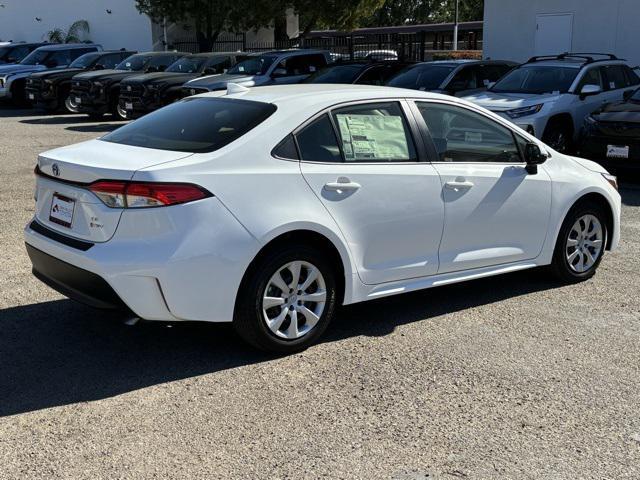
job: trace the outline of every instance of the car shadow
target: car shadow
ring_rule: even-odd
[[[95,311],[69,300],[59,300],[0,310],[0,393],[0,417],[74,403],[101,399],[158,384],[270,360],[271,356],[256,351],[245,344],[236,336],[230,324],[180,323],[171,325],[158,322],[141,322],[133,327],[126,326],[111,314]],[[537,271],[526,271],[459,285],[454,285],[343,307],[325,335],[324,342],[332,342],[356,336],[383,336],[392,333],[398,326],[418,321],[426,322],[440,315],[495,302],[511,297],[556,287],[545,274]]]
[[[20,123],[39,125],[37,124],[50,125],[60,125],[64,124],[85,123],[91,120],[87,115],[78,115],[66,114],[64,115],[41,116],[41,118],[20,120]],[[39,115],[46,115],[44,112]]]
[[[114,123],[108,124],[106,123],[94,125],[78,125],[66,127],[65,130],[76,132],[87,133],[94,133],[111,132],[124,125],[124,121],[119,123]]]
[[[32,109],[4,105],[0,104],[0,118],[23,117],[42,116],[42,113]]]

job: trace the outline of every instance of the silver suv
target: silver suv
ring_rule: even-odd
[[[183,94],[188,95],[226,89],[228,83],[233,83],[248,87],[267,85],[290,84],[299,83],[313,73],[331,63],[331,58],[329,52],[320,50],[283,50],[249,54],[249,58],[235,65],[224,74],[214,75],[199,78],[188,82],[183,85]]]
[[[624,60],[610,54],[584,53],[565,53],[561,55],[534,57],[508,73],[484,92],[463,97],[508,119],[528,132],[541,139],[557,151],[566,152],[571,150],[574,142],[577,138],[585,117],[606,103],[623,99],[624,92],[636,89],[640,82],[640,78]]]

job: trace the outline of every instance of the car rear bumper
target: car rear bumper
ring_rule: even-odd
[[[137,316],[147,320],[232,322],[236,295],[243,276],[249,263],[259,250],[259,244],[215,197],[186,204],[163,208],[126,210],[122,216],[115,234],[109,241],[91,243],[89,248],[72,244],[78,240],[55,232],[52,236],[30,223],[25,229],[25,240],[30,253],[36,250],[43,254],[32,258],[35,275],[63,294],[89,304],[95,303],[95,299],[106,305],[122,303]],[[66,264],[65,274],[52,273],[43,267],[42,255],[53,258],[57,265]],[[86,279],[86,289],[80,281],[75,278]],[[104,291],[116,292],[105,296]]]
[[[74,300],[95,308],[106,309],[126,309],[125,304],[107,282],[99,276],[93,273],[62,261],[26,243],[26,249],[32,264],[32,273],[41,281],[60,293]]]

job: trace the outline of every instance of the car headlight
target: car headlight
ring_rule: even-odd
[[[509,117],[513,119],[522,117],[534,114],[539,112],[543,106],[543,104],[537,104],[535,105],[509,110],[505,112]]]
[[[600,173],[603,177],[611,186],[617,190],[618,190],[618,186],[617,177],[608,173]]]

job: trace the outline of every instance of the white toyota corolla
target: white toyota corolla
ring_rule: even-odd
[[[278,86],[249,89],[231,85],[226,95],[206,94],[185,99],[97,139],[43,153],[37,160],[36,216],[25,229],[27,249],[37,278],[69,297],[100,308],[124,308],[146,320],[233,322],[240,336],[261,349],[287,353],[305,348],[320,338],[338,306],[416,290],[546,265],[567,282],[588,279],[595,273],[605,250],[613,250],[619,242],[620,199],[614,178],[596,163],[559,154],[504,119],[470,103],[449,96],[383,87],[327,85]]]

